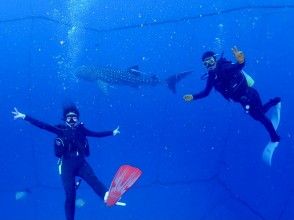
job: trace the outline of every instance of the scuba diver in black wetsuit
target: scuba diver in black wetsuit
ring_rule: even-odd
[[[272,142],[279,142],[280,138],[274,129],[273,125],[269,119],[265,114],[269,109],[279,103],[282,100],[278,97],[271,99],[263,105],[259,95],[257,91],[253,88],[248,85],[246,78],[242,70],[245,64],[245,57],[242,51],[238,50],[235,46],[232,51],[238,63],[234,63],[234,64],[222,57],[218,60],[216,59],[216,55],[213,51],[208,51],[203,54],[202,59],[204,65],[208,70],[206,87],[203,91],[193,95],[191,94],[184,95],[183,99],[187,102],[203,98],[209,95],[213,87],[219,92],[228,100],[232,100],[241,104],[247,113],[248,113],[256,120],[261,122],[269,133]]]
[[[79,111],[76,106],[73,104],[64,108],[63,113],[64,124],[53,126],[35,119],[20,112],[15,107],[13,112],[14,116],[14,119],[23,119],[40,128],[56,134],[57,136],[55,140],[55,153],[59,160],[59,173],[61,176],[66,197],[65,202],[65,212],[67,220],[74,220],[75,211],[76,189],[76,176],[78,176],[85,180],[92,188],[100,198],[104,199],[104,202],[107,198],[106,195],[108,195],[106,187],[101,183],[86,160],[85,157],[89,156],[89,145],[87,140],[87,136],[92,137],[99,137],[114,136],[120,133],[118,126],[114,131],[96,132],[87,129],[82,122],[79,121]]]

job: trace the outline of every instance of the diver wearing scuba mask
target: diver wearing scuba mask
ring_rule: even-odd
[[[212,55],[203,59],[203,64],[209,71],[215,69],[216,67],[216,63],[217,65],[215,54],[210,54]]]
[[[245,57],[242,51],[238,50],[236,46],[232,50],[234,56],[237,62],[233,63],[227,60],[221,56],[217,61],[216,55],[213,51],[209,51],[205,52],[202,56],[202,61],[208,72],[205,76],[207,80],[205,89],[197,94],[187,94],[182,98],[187,102],[200,99],[208,96],[212,89],[215,88],[224,98],[228,100],[232,100],[241,104],[246,112],[250,114],[254,119],[261,122],[269,133],[272,142],[280,142],[280,137],[276,132],[269,118],[265,115],[268,110],[272,107],[276,105],[281,101],[280,97],[276,97],[270,100],[266,103],[262,104],[259,94],[256,89],[249,85],[244,74],[242,70],[245,65]]]
[[[67,114],[66,115],[65,121],[68,126],[73,127],[78,125],[79,121],[78,115],[74,112],[70,112]]]
[[[55,156],[59,158],[58,169],[63,185],[65,193],[65,214],[67,220],[73,220],[75,212],[76,188],[76,177],[78,176],[87,182],[95,192],[103,201],[106,192],[108,191],[106,187],[97,177],[86,159],[90,153],[87,137],[98,137],[115,136],[120,133],[118,126],[115,130],[104,131],[102,132],[92,131],[85,127],[83,123],[78,120],[80,115],[78,109],[73,103],[63,109],[63,123],[55,126],[46,123],[38,120],[28,115],[21,113],[15,107],[12,113],[14,115],[14,119],[23,119],[40,128],[50,132],[56,134],[54,149],[55,151]]]

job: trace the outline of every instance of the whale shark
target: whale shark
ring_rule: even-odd
[[[139,88],[145,86],[153,86],[164,85],[168,88],[174,93],[176,93],[176,84],[194,71],[186,71],[174,74],[170,76],[165,79],[161,79],[158,75],[154,74],[147,73],[140,71],[138,66],[132,66],[128,68],[124,69],[119,69],[108,67],[100,67],[102,68],[91,66],[86,66],[84,65],[77,68],[75,72],[75,76],[80,80],[91,82],[95,82],[100,83],[100,82],[105,83],[112,86],[116,85],[123,86],[128,86],[134,88]]]

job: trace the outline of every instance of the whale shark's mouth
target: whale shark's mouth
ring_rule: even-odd
[[[81,66],[77,68],[75,72],[75,76],[79,79],[80,79],[92,82],[97,80],[97,76],[95,68],[85,66]]]

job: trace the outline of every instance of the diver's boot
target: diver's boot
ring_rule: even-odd
[[[105,192],[104,199],[105,204],[107,200],[109,195],[109,191]]]
[[[107,202],[109,195],[109,191],[107,191],[106,193],[105,191],[104,199],[104,203],[108,204],[107,203]],[[115,204],[115,205],[120,206],[126,206],[126,203],[117,201]]]
[[[272,107],[276,105],[280,102],[281,102],[281,98],[279,97],[274,97],[276,98],[271,99],[266,103],[263,105],[263,110],[265,114],[271,107]]]

